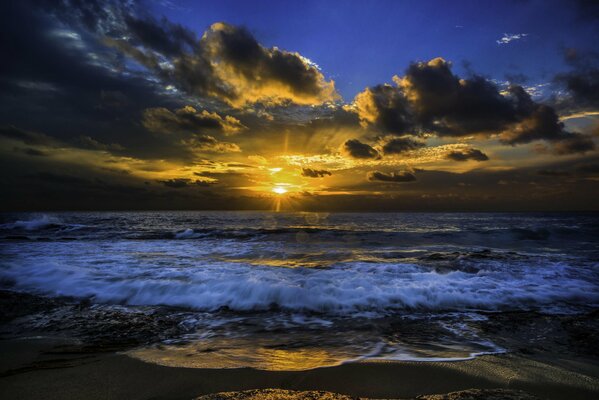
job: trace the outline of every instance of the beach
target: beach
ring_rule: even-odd
[[[530,314],[511,316],[511,327],[504,316],[500,323],[506,329],[497,334],[514,341],[522,341],[522,336],[529,337],[529,347],[517,349],[506,354],[480,356],[471,360],[447,362],[401,361],[348,363],[339,366],[298,371],[267,371],[248,368],[230,368],[218,369],[167,367],[141,361],[127,354],[154,337],[152,331],[138,332],[135,321],[124,322],[119,326],[114,324],[103,333],[99,327],[108,324],[99,314],[87,313],[84,305],[77,305],[89,321],[87,326],[79,326],[76,334],[72,328],[8,333],[9,328],[15,327],[14,320],[22,320],[35,313],[55,307],[66,300],[49,299],[3,291],[1,297],[3,310],[7,310],[3,324],[3,335],[0,341],[0,397],[9,399],[190,399],[206,394],[257,389],[282,389],[298,391],[323,391],[361,398],[407,398],[475,389],[481,390],[456,394],[453,398],[511,398],[590,399],[599,395],[599,359],[593,338],[599,333],[596,313],[565,320],[545,319]],[[258,392],[265,398],[277,398],[282,392]],[[581,333],[574,328],[564,332],[563,327],[568,325],[585,330]],[[496,392],[495,389],[504,389],[510,392]]]
[[[208,394],[264,389],[301,391],[296,393],[266,391],[219,395],[223,398],[312,398],[317,391],[364,398],[408,398],[451,393],[447,399],[532,396],[551,399],[589,399],[599,395],[599,272],[597,268],[597,216],[572,214],[424,213],[404,214],[160,212],[81,213],[3,214],[0,223],[0,390],[3,398],[90,398],[189,399]]]
[[[142,362],[122,354],[110,353],[80,355],[56,351],[56,342],[31,339],[17,342],[3,340],[1,344],[4,357],[0,382],[0,392],[3,398],[18,399],[124,399],[191,399],[204,394],[255,389],[277,388],[302,391],[309,390],[329,391],[356,397],[379,398],[412,398],[422,395],[438,394],[469,389],[498,389],[521,390],[541,398],[554,399],[592,399],[599,393],[599,366],[577,360],[564,360],[556,354],[552,361],[542,361],[515,355],[487,356],[468,361],[452,362],[417,362],[359,363],[299,372],[262,371],[251,369],[198,369],[165,367]],[[56,352],[51,354],[39,354],[48,351]]]

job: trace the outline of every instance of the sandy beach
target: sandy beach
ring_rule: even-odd
[[[268,371],[249,368],[219,369],[168,367],[142,361],[131,356],[152,348],[147,346],[172,328],[173,323],[159,315],[133,314],[115,309],[109,311],[67,298],[50,298],[9,291],[0,291],[0,305],[3,311],[0,326],[0,399],[190,399],[213,393],[262,389],[279,389],[299,391],[325,391],[354,397],[377,398],[407,398],[475,389],[484,391],[468,392],[446,398],[512,398],[526,399],[528,395],[549,399],[590,399],[599,396],[599,360],[595,343],[598,322],[596,312],[578,316],[550,317],[528,313],[502,313],[485,322],[484,330],[496,339],[503,338],[502,345],[514,349],[504,354],[480,356],[471,360],[446,362],[356,362],[338,366],[297,371]],[[285,393],[273,391],[230,395],[210,398],[285,398]],[[298,398],[313,398],[315,393],[309,393]],[[487,391],[493,389],[505,389],[518,392]]]
[[[58,338],[20,338],[0,340],[0,352],[2,356],[0,378],[0,397],[8,399],[188,399],[211,393],[272,388],[303,391],[327,391],[355,397],[378,398],[413,398],[417,396],[446,393],[471,389],[508,389],[525,392],[512,394],[517,398],[527,398],[528,394],[547,399],[591,399],[599,394],[599,366],[595,360],[575,360],[562,358],[559,354],[553,354],[550,360],[539,357],[527,357],[511,354],[479,357],[473,360],[456,362],[422,362],[354,363],[335,367],[289,372],[262,371],[248,368],[236,369],[201,369],[165,367],[140,361],[120,352],[86,352],[80,343]],[[473,393],[466,393],[464,398],[491,398],[494,392],[478,392],[479,397],[467,397]],[[500,399],[508,395],[500,392]]]
[[[368,398],[375,399],[599,399],[599,310],[595,302],[596,282],[594,245],[569,232],[551,246],[568,245],[562,252],[545,250],[546,242],[520,243],[522,231],[492,231],[506,248],[472,248],[471,230],[478,229],[480,216],[471,216],[462,223],[473,225],[451,238],[457,244],[439,248],[437,236],[419,233],[420,216],[413,216],[415,233],[397,232],[397,247],[389,247],[389,235],[372,228],[363,242],[346,241],[337,228],[317,230],[312,243],[298,242],[294,224],[305,217],[293,214],[277,217],[290,228],[251,232],[229,215],[213,214],[213,224],[230,223],[232,228],[210,230],[193,225],[185,214],[153,215],[160,220],[149,234],[145,217],[137,214],[99,215],[78,214],[63,220],[40,219],[24,223],[43,227],[24,232],[29,238],[6,239],[1,246],[6,259],[0,272],[0,399],[116,399],[287,400]],[[336,216],[351,233],[354,216]],[[115,220],[124,224],[120,239],[113,236]],[[64,229],[76,236],[77,240],[63,240]],[[7,233],[21,232],[10,223],[4,227]],[[244,219],[261,219],[264,215],[248,213]],[[574,259],[571,246],[579,246]],[[197,238],[210,233],[215,238]]]

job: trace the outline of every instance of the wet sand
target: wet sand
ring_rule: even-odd
[[[480,357],[473,360],[456,362],[421,362],[357,363],[327,368],[289,372],[262,371],[251,369],[200,369],[165,367],[143,362],[118,352],[90,353],[82,352],[79,344],[61,339],[35,338],[1,340],[0,398],[12,399],[191,399],[201,395],[218,392],[273,388],[305,391],[309,390],[328,391],[356,397],[381,398],[413,398],[420,395],[438,394],[468,389],[505,389],[522,390],[540,398],[557,399],[590,399],[599,397],[599,366],[591,360],[565,360],[556,355],[553,360],[532,359],[510,354]]]
[[[303,391],[326,391],[354,397],[379,398],[407,398],[474,389],[479,390],[504,389],[525,391],[516,393],[480,391],[463,392],[442,398],[453,399],[506,398],[527,399],[528,394],[546,399],[599,399],[599,347],[596,340],[599,330],[599,314],[597,310],[581,315],[556,317],[530,313],[493,313],[481,328],[494,341],[509,349],[507,354],[482,356],[468,361],[440,362],[364,362],[300,371],[265,371],[248,368],[230,369],[212,369],[169,367],[141,361],[126,354],[129,350],[141,348],[175,334],[178,320],[170,317],[172,313],[134,311],[99,307],[67,299],[53,299],[7,291],[0,292],[0,399],[192,399],[206,394],[267,388]],[[318,397],[314,392],[289,394],[285,392],[261,391],[212,397],[206,400],[228,399],[237,397],[257,400],[280,398],[298,399]],[[342,397],[330,395],[331,399]]]

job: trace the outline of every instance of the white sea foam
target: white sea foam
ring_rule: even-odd
[[[143,262],[127,253],[94,261],[93,249],[78,258],[63,259],[59,257],[31,256],[23,261],[15,260],[3,264],[0,270],[0,278],[14,282],[16,288],[54,295],[92,297],[101,302],[137,305],[170,305],[202,310],[215,310],[224,307],[235,310],[262,310],[276,307],[291,310],[350,315],[378,315],[394,310],[410,309],[433,310],[495,310],[547,308],[562,304],[599,304],[599,294],[596,283],[580,269],[574,269],[562,263],[530,266],[524,263],[487,263],[486,269],[473,273],[458,271],[442,273],[415,264],[347,262],[325,269],[293,268],[280,268],[252,265],[242,262],[201,259],[193,261],[193,247],[188,244],[189,253],[180,264],[174,265],[169,253]]]
[[[44,214],[29,220],[19,220],[13,223],[5,224],[2,228],[15,229],[23,229],[28,231],[32,231],[46,228],[49,226],[56,225],[61,222],[57,219]]]
[[[178,239],[187,239],[195,237],[195,233],[193,229],[189,229],[189,228],[183,231],[175,233],[175,238]]]

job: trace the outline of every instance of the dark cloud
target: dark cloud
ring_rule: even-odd
[[[552,144],[552,150],[554,154],[561,155],[583,153],[591,151],[595,149],[595,144],[593,140],[588,136],[582,134],[572,133],[563,139]]]
[[[302,172],[301,175],[305,177],[318,178],[320,178],[328,175],[329,176],[333,174],[329,171],[325,170],[320,170],[308,168],[302,168]]]
[[[354,101],[354,105],[357,113],[363,123],[372,125],[384,132],[395,134],[402,134],[413,130],[413,124],[411,111],[405,95],[401,89],[390,85],[378,85],[367,89],[357,95]]]
[[[12,126],[6,127],[0,127],[0,136],[9,139],[21,142],[28,145],[50,146],[54,146],[58,143],[56,140],[44,134],[22,130]]]
[[[571,66],[571,70],[565,73],[559,74],[555,77],[555,81],[559,84],[563,85],[571,97],[563,106],[574,110],[599,108],[599,53],[593,52],[588,52],[582,53],[574,49],[570,48],[565,50],[564,56],[567,63]]]
[[[558,116],[553,108],[543,105],[537,105],[532,113],[524,120],[512,128],[503,132],[500,136],[500,141],[513,145],[532,142],[538,140],[544,140],[550,142],[554,154],[561,155],[578,153],[582,153],[593,150],[595,147],[593,140],[587,135],[569,132],[564,129],[564,124],[560,122]]]
[[[192,186],[208,187],[212,185],[213,183],[205,181],[199,180],[193,180],[186,178],[176,178],[172,179],[157,181],[161,183],[165,186],[171,188],[184,188]]]
[[[80,136],[75,143],[80,146],[85,148],[94,150],[113,151],[121,151],[125,148],[119,144],[115,143],[107,144],[102,143],[88,136]]]
[[[414,174],[406,171],[389,173],[389,174],[377,171],[372,171],[367,174],[367,179],[370,181],[393,182],[401,183],[408,182],[412,182],[417,180]]]
[[[89,180],[81,177],[69,175],[59,174],[48,172],[38,172],[40,173],[33,174],[28,177],[33,178],[41,181],[48,182],[53,184],[70,185],[78,185],[85,184],[89,183]]]
[[[235,143],[225,142],[220,141],[213,137],[209,135],[195,135],[188,139],[185,139],[181,142],[185,145],[196,151],[202,152],[221,153],[233,153],[241,151],[240,147]]]
[[[199,44],[199,40],[193,32],[186,28],[178,24],[173,23],[164,18],[157,20],[149,15],[144,18],[137,18],[131,15],[126,15],[124,18],[126,26],[132,35],[132,42],[154,50],[166,56],[177,56],[187,51],[192,51],[198,48]]]
[[[137,40],[107,37],[105,43],[134,59],[152,71],[163,80],[174,85],[191,94],[203,97],[212,97],[236,106],[259,102],[278,104],[282,102],[291,102],[308,105],[321,104],[338,98],[333,81],[327,81],[319,70],[298,54],[274,48],[264,48],[247,29],[222,23],[215,23],[207,30],[199,41],[195,41],[193,33],[180,26],[150,18],[140,19],[128,17],[125,25]]]
[[[419,141],[417,141],[408,137],[401,137],[399,138],[391,138],[385,142],[382,146],[383,153],[386,155],[395,154],[400,154],[409,151],[418,149],[424,147],[426,143]]]
[[[543,105],[539,105],[529,116],[516,126],[502,133],[501,140],[506,143],[513,145],[523,143],[528,143],[532,141],[544,139],[553,141],[563,139],[566,134],[564,131],[564,127],[554,109],[548,106]]]
[[[246,128],[239,120],[230,116],[221,117],[218,113],[205,111],[198,112],[194,107],[186,106],[173,112],[163,107],[144,109],[142,123],[150,131],[161,133],[200,133],[206,131],[210,131],[221,132],[225,134],[235,134]]]
[[[487,155],[481,151],[477,149],[470,149],[462,151],[452,151],[447,154],[447,158],[451,159],[455,161],[465,161],[469,160],[482,161],[486,161],[489,159]]]
[[[37,149],[31,148],[22,148],[16,147],[12,150],[31,156],[38,156],[43,157],[48,155],[48,153]]]
[[[123,57],[98,41],[101,35],[120,31],[114,24],[121,20],[121,8],[125,7],[125,2],[60,2],[25,0],[17,2],[0,2],[0,35],[4,38],[0,44],[0,52],[11,62],[0,63],[0,123],[14,125],[31,132],[42,131],[55,140],[74,144],[83,133],[101,143],[118,143],[125,147],[127,155],[152,158],[179,158],[187,156],[175,143],[167,143],[162,139],[148,136],[146,131],[136,120],[142,109],[160,105],[171,106],[178,101],[164,92],[164,87],[139,71],[127,71]]]
[[[553,177],[557,177],[572,176],[571,172],[562,170],[548,169],[542,169],[537,171],[538,175]]]
[[[408,98],[418,121],[424,129],[433,131],[440,135],[459,136],[484,132],[495,132],[501,130],[509,123],[515,122],[518,112],[518,103],[500,94],[495,84],[478,75],[462,80],[451,71],[451,64],[439,57],[426,63],[417,63],[410,65],[402,78],[395,77],[395,81]]]
[[[130,105],[130,100],[127,95],[122,92],[118,90],[100,90],[100,99],[101,103],[100,107],[107,108],[122,108]]]
[[[439,136],[462,136],[474,134],[489,135],[501,135],[501,140],[505,143],[514,145],[538,140],[561,141],[573,138],[564,128],[553,108],[534,102],[526,91],[520,85],[511,85],[506,92],[501,92],[496,84],[480,76],[474,75],[467,78],[460,78],[452,72],[450,63],[439,57],[428,62],[412,63],[403,77],[394,76],[396,86],[382,85],[367,89],[355,97],[353,108],[363,123],[386,133],[419,135],[429,132]],[[399,151],[403,149],[406,140],[397,142]]]
[[[342,147],[342,151],[346,154],[354,158],[365,159],[376,159],[381,158],[379,154],[374,148],[367,144],[363,143],[356,139],[350,139],[345,142]]]
[[[585,164],[582,164],[577,167],[577,171],[584,173],[593,174],[599,174],[599,163],[589,163]]]

